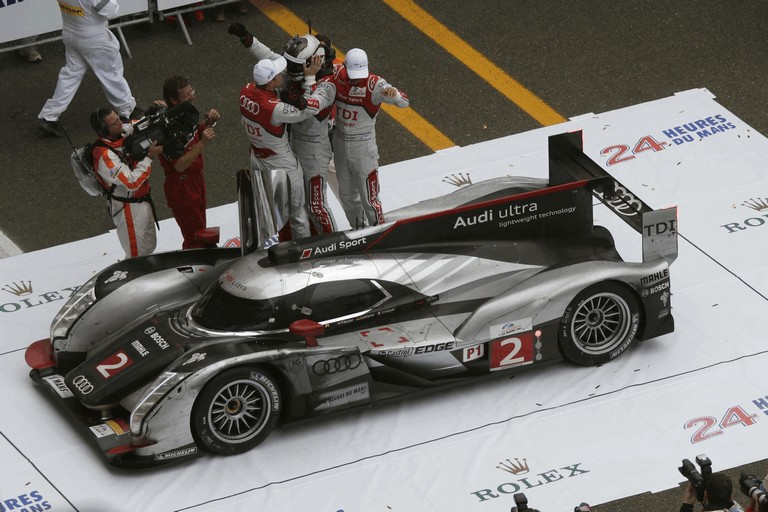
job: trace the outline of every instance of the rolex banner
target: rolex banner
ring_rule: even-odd
[[[123,256],[115,233],[0,260],[0,408],[0,510],[209,512],[231,510],[346,512],[427,511],[505,511],[514,506],[514,493],[525,493],[530,507],[551,511],[572,509],[582,501],[598,504],[632,495],[674,487],[683,480],[677,469],[683,459],[707,453],[715,471],[761,460],[768,431],[768,389],[764,377],[768,362],[765,320],[768,316],[768,261],[764,256],[768,225],[768,141],[718,103],[707,89],[696,90],[598,115],[589,114],[561,124],[387,166],[381,169],[381,199],[386,211],[452,192],[467,183],[512,174],[547,178],[547,136],[583,129],[585,152],[653,209],[678,206],[679,254],[670,271],[675,332],[637,344],[613,362],[597,367],[578,367],[562,361],[536,370],[277,428],[258,448],[237,457],[207,456],[156,470],[134,472],[114,470],[29,378],[23,352],[30,343],[47,336],[51,319],[82,282]],[[594,220],[613,232],[619,252],[627,261],[642,261],[641,237],[595,199]],[[209,224],[221,226],[221,244],[239,244],[235,204],[209,210]],[[175,250],[182,241],[172,218],[162,222],[158,250]],[[346,218],[336,202],[336,219]],[[509,218],[526,212],[508,211]]]

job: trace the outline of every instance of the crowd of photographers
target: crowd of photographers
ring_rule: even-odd
[[[720,472],[712,472],[712,464],[709,458],[703,454],[695,458],[696,464],[687,459],[683,459],[682,464],[679,468],[680,473],[688,480],[683,496],[682,504],[680,508],[680,512],[693,512],[697,501],[701,503],[704,511],[741,512],[745,510],[749,512],[768,512],[768,497],[764,481],[753,474],[741,473],[739,480],[739,487],[743,495],[749,499],[749,506],[745,509],[733,499],[733,483],[727,474]]]
[[[343,62],[337,59],[331,42],[326,36],[309,34],[292,37],[278,54],[256,39],[241,23],[232,23],[227,32],[239,38],[257,62],[253,68],[253,79],[240,90],[239,110],[249,149],[251,170],[273,232],[262,245],[338,230],[327,199],[328,173],[334,166],[340,203],[352,228],[360,228],[385,222],[379,197],[378,158],[375,129],[376,117],[384,102],[403,108],[410,106],[406,95],[379,76],[369,72],[367,54],[360,48],[351,49]],[[103,85],[112,107],[94,110],[89,121],[99,139],[72,155],[81,186],[94,196],[94,189],[107,197],[108,208],[127,258],[155,252],[157,218],[149,184],[153,158],[158,157],[165,173],[164,195],[184,238],[182,249],[216,246],[219,231],[206,225],[206,193],[203,151],[215,137],[214,127],[221,114],[213,108],[202,117],[192,103],[196,94],[187,77],[173,76],[164,83],[163,97],[146,110],[138,109],[122,75],[122,66],[116,66],[109,81],[86,55],[74,70],[71,57],[78,48],[67,46],[68,61],[61,73],[56,92],[41,114],[41,133],[48,136],[68,136],[57,120],[76,92],[87,64],[92,68]],[[77,0],[89,17],[87,29],[102,38],[110,35],[106,24],[110,14],[91,0]],[[118,95],[117,83],[124,85],[125,95]],[[110,44],[111,60],[118,59]]]

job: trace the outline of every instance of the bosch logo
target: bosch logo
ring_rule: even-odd
[[[147,327],[144,332],[146,335],[150,335],[156,331],[156,328],[152,326],[148,327]]]
[[[73,380],[73,384],[76,388],[82,395],[86,395],[90,393],[94,390],[94,387],[86,377],[82,375],[77,375]]]
[[[259,105],[254,101],[244,96],[240,96],[240,104],[241,108],[255,115],[259,113],[260,109]]]
[[[649,289],[649,294],[654,294],[660,291],[668,289],[670,287],[670,283],[669,282],[665,282],[658,285],[654,286]]]
[[[317,375],[330,375],[342,372],[356,368],[362,363],[360,354],[352,354],[341,357],[318,361],[312,366],[313,372]]]

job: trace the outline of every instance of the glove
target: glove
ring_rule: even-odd
[[[307,106],[307,102],[300,90],[298,94],[294,91],[282,90],[280,94],[281,101],[288,104],[293,106],[300,110],[304,110]]]
[[[235,22],[230,24],[228,28],[228,33],[236,36],[241,39],[245,37],[249,34],[248,30],[240,23]]]
[[[247,48],[251,46],[253,42],[253,37],[251,33],[241,23],[235,22],[228,27],[228,33],[237,37],[240,38],[242,44]]]

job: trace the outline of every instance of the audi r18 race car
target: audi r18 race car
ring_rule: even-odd
[[[427,389],[505,373],[563,359],[579,365],[600,365],[622,354],[635,339],[650,339],[673,331],[668,270],[677,253],[676,208],[654,211],[583,154],[579,132],[549,138],[550,179],[502,177],[464,187],[452,193],[388,213],[386,224],[276,244],[262,250],[264,215],[253,173],[242,170],[237,180],[242,248],[217,248],[173,252],[129,259],[106,268],[83,285],[54,318],[49,338],[31,344],[25,354],[33,379],[83,427],[112,465],[142,468],[207,453],[239,454],[261,443],[278,423],[319,415]],[[610,231],[593,223],[594,196],[643,235],[643,262],[625,262],[617,252]]]

